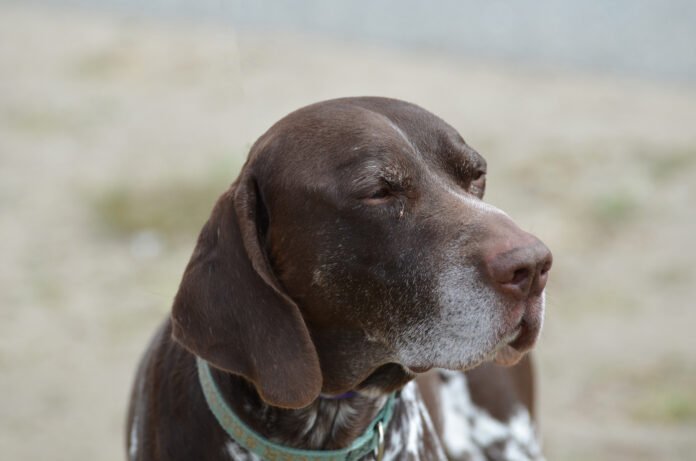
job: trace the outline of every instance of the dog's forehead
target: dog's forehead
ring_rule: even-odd
[[[299,109],[280,120],[257,142],[256,157],[265,157],[263,163],[272,165],[275,172],[284,171],[292,173],[298,179],[307,174],[324,174],[363,159],[369,161],[387,156],[410,157],[417,161],[440,164],[463,162],[481,163],[479,154],[469,147],[457,131],[441,119],[417,105],[394,99],[365,97],[367,98],[347,98],[322,102]]]

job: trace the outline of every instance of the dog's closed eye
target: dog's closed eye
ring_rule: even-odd
[[[389,184],[385,182],[385,183],[381,185],[371,193],[371,195],[366,199],[369,201],[385,201],[392,197],[393,197],[392,188]]]
[[[366,165],[368,171],[364,172],[353,181],[353,184],[356,195],[362,202],[368,205],[380,205],[388,203],[408,193],[412,186],[412,182],[407,174],[399,166],[381,164],[376,166],[372,161]]]

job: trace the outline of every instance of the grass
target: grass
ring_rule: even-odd
[[[696,164],[696,147],[680,149],[672,151],[662,152],[647,158],[647,163],[651,174],[655,181],[661,183],[672,179],[679,174],[692,167]]]
[[[194,180],[180,180],[162,181],[150,187],[130,186],[119,184],[107,188],[92,202],[92,210],[99,229],[111,236],[127,238],[145,231],[155,233],[159,237],[169,242],[196,235],[205,222],[217,198],[231,183],[230,177],[223,178],[215,176]]]
[[[637,421],[644,422],[679,425],[696,423],[696,371],[687,359],[668,358],[659,363],[644,369],[630,373],[629,380],[636,386],[637,392],[629,402],[629,413]]]
[[[12,109],[5,114],[5,120],[9,127],[17,131],[32,134],[45,134],[69,131],[80,125],[74,118],[60,112],[43,109],[31,109],[23,108],[21,109]]]
[[[689,284],[694,278],[694,273],[693,268],[689,265],[681,264],[670,262],[670,265],[665,267],[658,267],[654,273],[655,281],[660,287],[667,288]]]
[[[696,399],[693,388],[689,389],[676,387],[668,383],[663,383],[662,388],[658,388],[654,390],[652,395],[634,405],[632,412],[634,418],[641,421],[665,423],[696,423]]]
[[[590,203],[590,216],[595,223],[603,227],[615,227],[629,221],[636,216],[639,208],[638,200],[631,194],[626,191],[620,190],[607,191],[596,196]]]

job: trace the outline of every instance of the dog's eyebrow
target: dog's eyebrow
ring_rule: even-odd
[[[469,148],[468,154],[474,167],[475,168],[483,170],[485,172],[487,169],[487,163],[484,157],[480,154],[476,150]]]
[[[454,147],[449,149],[443,160],[449,168],[453,168],[457,175],[470,175],[480,171],[487,173],[487,162],[477,151],[465,144],[462,149]]]
[[[371,185],[380,180],[386,181],[394,185],[399,185],[405,182],[408,178],[407,170],[404,165],[401,165],[396,159],[376,156],[371,156],[370,158],[362,160],[354,172],[355,176],[352,182],[356,188]]]

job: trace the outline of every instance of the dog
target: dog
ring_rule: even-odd
[[[502,211],[484,202],[487,168],[484,158],[444,121],[414,104],[387,98],[363,97],[328,100],[299,109],[279,121],[255,142],[237,180],[221,195],[201,232],[174,300],[171,315],[159,328],[140,363],[133,388],[127,422],[127,452],[130,460],[274,460],[278,459],[489,460],[542,460],[533,420],[533,369],[527,352],[536,342],[543,322],[544,291],[552,261],[551,253],[539,239],[523,231]]]

